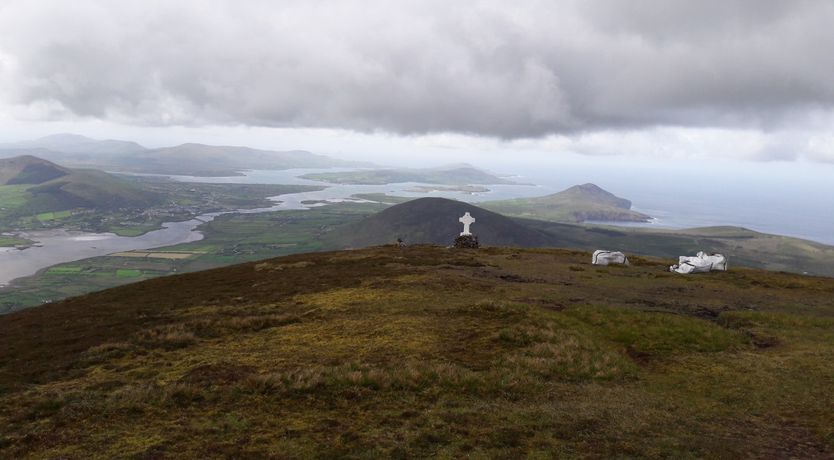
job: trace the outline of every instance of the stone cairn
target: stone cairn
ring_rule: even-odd
[[[477,236],[471,235],[460,235],[455,238],[454,244],[454,248],[460,248],[475,249],[479,248],[479,242]]]
[[[478,237],[470,232],[470,225],[475,222],[475,218],[472,217],[468,211],[458,221],[463,224],[464,228],[462,232],[455,239],[453,247],[458,248],[476,249],[479,248],[479,244]]]

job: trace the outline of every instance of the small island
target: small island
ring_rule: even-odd
[[[475,185],[443,186],[428,186],[418,185],[406,190],[407,192],[420,193],[449,192],[459,192],[469,194],[485,193],[491,190],[483,186]]]
[[[13,247],[19,249],[24,249],[30,247],[34,242],[30,240],[26,239],[14,234],[8,233],[0,234],[0,248],[7,247]]]
[[[327,200],[303,200],[299,203],[306,206],[319,205],[324,205],[329,203],[329,201]]]

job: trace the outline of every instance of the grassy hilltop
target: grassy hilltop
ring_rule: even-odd
[[[669,275],[663,261],[634,257],[632,268],[589,266],[589,253],[563,250],[494,248],[467,252],[417,245],[298,255],[179,276],[159,278],[0,317],[0,458],[257,458],[502,457],[831,458],[834,446],[834,280],[746,269],[688,277]]]

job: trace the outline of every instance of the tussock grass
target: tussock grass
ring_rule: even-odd
[[[314,265],[312,262],[304,261],[294,262],[296,263],[282,264],[275,264],[267,262],[259,263],[254,266],[255,271],[262,271],[266,270],[271,271],[281,271],[286,269],[297,268],[305,268]]]
[[[226,317],[221,319],[213,318],[199,319],[189,322],[184,326],[192,331],[194,335],[205,338],[222,336],[242,332],[257,332],[266,329],[300,322],[301,318],[297,315],[291,314],[254,314],[256,315],[236,316]]]
[[[162,348],[168,350],[183,348],[196,343],[197,337],[186,325],[180,324],[167,325],[141,331],[136,336],[135,341],[141,346],[147,348]]]
[[[133,412],[145,412],[147,407],[166,408],[184,407],[209,400],[211,396],[208,392],[196,385],[185,383],[172,383],[165,385],[161,385],[154,383],[141,383],[120,388],[107,398],[105,407],[112,413],[124,411]]]
[[[498,319],[521,318],[529,317],[530,311],[530,306],[522,303],[500,302],[491,299],[489,300],[482,300],[471,304],[467,304],[454,310],[454,314],[473,315]]]
[[[254,264],[140,283],[0,318],[0,457],[7,458],[556,458],[827,458],[834,454],[834,392],[830,391],[834,374],[834,281],[746,270],[704,277],[665,277],[663,264],[643,260],[624,270],[584,270],[590,255],[575,251],[501,249],[457,252],[441,248],[407,247],[294,256],[264,263],[281,271]]]
[[[580,381],[621,379],[636,375],[635,366],[625,357],[618,353],[603,349],[589,340],[583,340],[575,336],[568,336],[555,343],[551,342],[536,343],[520,352],[509,356],[501,363],[501,367],[519,372],[523,371],[550,380],[575,380]]]
[[[296,395],[313,392],[339,392],[351,389],[365,389],[373,391],[418,391],[430,388],[439,389],[479,391],[484,382],[481,376],[474,372],[450,363],[409,362],[398,366],[382,368],[359,363],[352,363],[335,366],[316,366],[256,376],[249,379],[241,385],[243,389],[261,394],[280,395]]]
[[[111,343],[105,343],[91,347],[82,354],[82,360],[88,364],[94,364],[121,357],[134,349],[134,345],[124,342],[113,342]]]

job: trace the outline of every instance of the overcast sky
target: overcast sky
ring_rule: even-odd
[[[823,0],[730,0],[400,1],[114,0],[88,1],[0,0],[0,141],[13,141],[67,130],[97,137],[126,137],[151,145],[195,141],[347,153],[363,151],[412,154],[423,149],[451,148],[497,155],[509,151],[674,158],[682,157],[834,162],[834,2]]]

